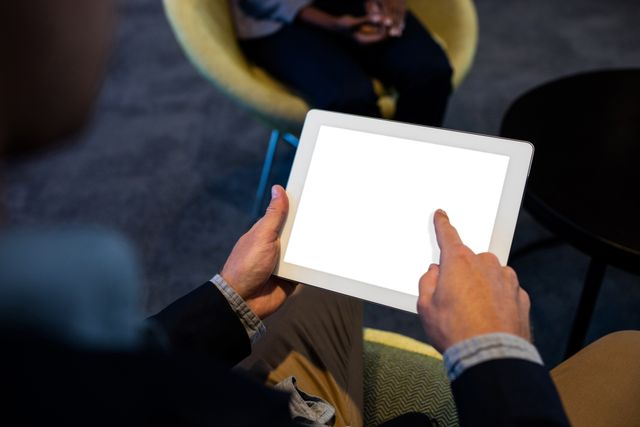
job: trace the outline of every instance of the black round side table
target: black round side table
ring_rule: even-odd
[[[503,120],[501,134],[506,137],[531,141],[536,147],[524,203],[527,210],[541,223],[562,239],[591,256],[591,260],[567,347],[567,357],[577,352],[583,345],[607,265],[612,265],[640,275],[640,69],[590,72],[559,79],[529,91],[517,99],[508,110]]]

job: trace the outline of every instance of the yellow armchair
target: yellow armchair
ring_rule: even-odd
[[[240,49],[236,39],[228,0],[164,0],[166,14],[179,42],[194,65],[208,80],[229,96],[250,110],[270,126],[283,131],[297,133],[309,108],[305,101],[291,92],[261,69],[248,62]],[[453,68],[453,86],[457,87],[469,70],[475,53],[478,35],[477,15],[472,0],[408,0],[408,6],[430,30],[446,51]],[[393,108],[390,99],[381,103],[384,116],[389,118]]]

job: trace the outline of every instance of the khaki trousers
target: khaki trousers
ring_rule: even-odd
[[[594,342],[552,370],[551,375],[555,383],[570,421],[576,427],[587,426],[591,427],[608,426],[622,427],[627,426],[640,426],[640,331],[623,331],[610,334]]]
[[[361,427],[363,406],[363,352],[362,325],[363,309],[361,300],[309,286],[299,285],[297,290],[279,310],[265,321],[268,331],[253,349],[251,356],[241,362],[240,367],[267,384],[275,384],[292,375],[296,377],[298,386],[306,393],[322,397],[336,408],[336,427]]]

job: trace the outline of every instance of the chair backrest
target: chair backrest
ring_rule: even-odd
[[[164,0],[165,11],[177,38],[190,60],[205,77],[229,96],[248,108],[270,125],[284,131],[298,132],[309,107],[305,102],[263,71],[247,62],[237,43],[228,0]],[[463,79],[471,65],[477,41],[477,20],[472,0],[411,0],[407,3],[421,21],[425,22],[439,41],[443,43],[454,69],[454,87]]]
[[[476,10],[472,0],[408,0],[407,4],[412,11],[426,26],[438,40],[442,43],[454,71],[453,80],[453,86],[458,87],[470,69],[475,55],[478,38],[478,23]]]

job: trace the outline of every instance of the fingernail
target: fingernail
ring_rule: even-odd
[[[438,209],[437,212],[438,213],[441,215],[442,215],[448,219],[448,215],[444,210],[440,209]]]
[[[274,199],[278,197],[279,196],[279,192],[277,190],[276,185],[272,186],[271,191],[272,199]]]
[[[433,263],[429,265],[428,271],[430,271],[437,267],[438,267],[438,265],[434,263]]]

